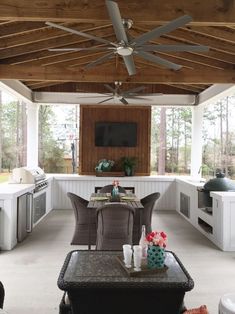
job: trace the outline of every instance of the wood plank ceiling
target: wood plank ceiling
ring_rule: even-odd
[[[50,48],[75,47],[95,47],[101,43],[45,25],[47,21],[57,23],[92,35],[101,37],[115,42],[116,39],[104,0],[83,0],[79,1],[59,0],[42,1],[36,0],[0,0],[0,79],[15,79],[19,80],[33,91],[107,93],[103,83],[114,84],[114,81],[121,81],[123,90],[127,90],[141,85],[146,87],[143,93],[185,94],[196,95],[215,83],[235,83],[235,0],[229,0],[150,0],[146,1],[122,0],[117,1],[123,18],[129,18],[133,19],[133,25],[127,32],[134,38],[154,28],[186,14],[193,18],[192,22],[167,34],[163,35],[150,43],[161,44],[185,44],[206,45],[210,48],[208,52],[159,52],[155,54],[183,67],[176,71],[167,69],[138,57],[134,56],[137,74],[129,76],[124,65],[121,57],[116,54],[115,58],[87,69],[83,67],[103,55],[104,51],[65,51],[61,52],[49,51]]]

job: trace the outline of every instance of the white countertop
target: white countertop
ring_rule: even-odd
[[[33,190],[35,186],[34,184],[15,184],[7,183],[3,183],[1,184],[0,185],[0,199],[10,199],[14,197],[17,197]]]
[[[99,177],[92,175],[65,174],[47,174],[47,179],[50,181],[54,179],[57,180],[67,180],[71,181],[75,180],[82,181],[105,181],[110,180],[117,179],[121,181],[157,181],[176,181],[176,182],[188,184],[195,187],[203,187],[206,181],[202,178],[194,179],[190,177],[176,176],[157,176],[159,175],[152,176],[142,176],[108,177]],[[25,193],[29,192],[33,190],[35,186],[34,184],[12,184],[7,182],[0,184],[0,199],[10,199],[14,197],[17,197]],[[215,195],[215,196],[223,198],[224,197],[235,197],[235,192],[219,192],[211,192],[211,196]]]
[[[120,181],[137,181],[135,182],[142,181],[174,181],[176,177],[174,176],[157,176],[159,175],[153,176],[113,176],[115,177],[103,176],[87,175],[69,174],[49,174],[48,177],[50,176],[54,178],[56,180],[71,180],[90,181],[102,181],[107,180],[112,181],[113,179],[117,179]]]
[[[230,198],[234,200],[235,202],[235,192],[223,191],[212,191],[211,193],[210,191],[210,196],[213,197],[218,197],[222,199],[222,198],[226,198],[226,199]]]
[[[195,179],[188,177],[177,177],[176,180],[177,182],[189,184],[192,186],[199,187],[203,187],[206,181],[205,179],[201,178]]]

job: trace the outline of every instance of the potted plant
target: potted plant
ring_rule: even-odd
[[[101,159],[100,161],[99,159],[97,166],[96,164],[95,170],[98,172],[109,172],[112,168],[114,164],[114,161],[113,160]]]
[[[126,157],[122,157],[121,160],[122,167],[124,171],[126,176],[132,176],[134,173],[134,169],[137,163],[137,158],[135,157],[130,157],[124,156]]]

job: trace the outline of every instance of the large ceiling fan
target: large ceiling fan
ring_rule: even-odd
[[[114,81],[114,87],[111,86],[107,84],[104,84],[105,88],[110,92],[113,94],[108,93],[98,96],[103,98],[106,96],[108,97],[97,103],[99,104],[113,100],[117,100],[121,102],[122,104],[127,105],[129,104],[127,99],[132,99],[149,100],[148,98],[144,98],[144,96],[148,96],[148,94],[137,94],[142,91],[147,87],[142,86],[136,87],[132,89],[128,90],[125,91],[121,90],[122,82],[118,81]],[[163,95],[160,92],[159,94],[155,94],[155,96]],[[86,97],[91,98],[91,95]],[[97,98],[97,96],[93,97]]]
[[[48,49],[51,51],[82,51],[101,50],[108,51],[108,53],[85,66],[85,68],[88,68],[104,62],[112,58],[117,54],[121,56],[123,59],[129,75],[133,75],[136,74],[136,69],[133,56],[134,55],[140,56],[148,61],[152,62],[173,70],[179,70],[182,66],[169,61],[149,52],[178,52],[182,51],[186,52],[205,52],[209,50],[208,46],[198,45],[170,45],[152,44],[148,42],[172,31],[192,21],[191,17],[187,15],[178,18],[164,25],[157,27],[152,30],[141,35],[136,38],[129,38],[126,29],[132,25],[132,20],[122,20],[118,5],[115,1],[109,0],[105,0],[109,15],[112,22],[116,37],[117,42],[112,42],[100,37],[94,36],[57,24],[49,22],[46,22],[47,25],[64,30],[65,31],[102,43],[104,46],[81,48],[62,48]]]

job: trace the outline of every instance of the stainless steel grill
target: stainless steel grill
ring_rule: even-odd
[[[30,168],[24,167],[20,167],[22,168],[17,168],[13,169],[12,173],[11,182],[12,183],[31,184],[29,183],[36,184],[37,184],[45,180],[46,178],[46,176],[44,172],[40,167]]]
[[[45,178],[45,180],[43,180],[39,182],[38,181],[35,185],[34,193],[36,193],[42,190],[47,188],[48,186],[48,182]]]
[[[27,206],[24,205],[22,210],[18,206],[18,241],[22,241],[27,234],[29,229],[32,230],[33,226],[45,215],[46,211],[46,205],[48,181],[44,172],[41,168],[37,167],[32,169],[25,167],[20,168],[14,168],[12,174],[11,183],[28,184],[35,184],[32,196],[32,206],[26,210],[27,214],[21,213]],[[28,228],[28,220],[30,223],[30,228]],[[25,235],[22,238],[21,234]]]

